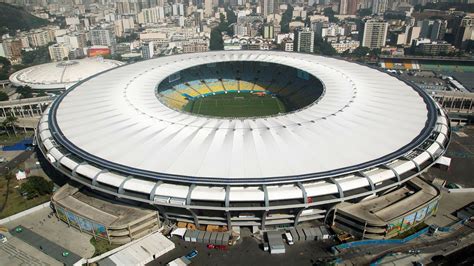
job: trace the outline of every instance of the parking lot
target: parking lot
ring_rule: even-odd
[[[450,169],[447,171],[441,170],[435,167],[430,168],[425,176],[429,179],[433,179],[435,177],[446,179],[447,183],[455,183],[465,187],[474,187],[473,169],[474,161],[474,127],[467,127],[451,133],[451,142],[445,155],[446,156],[452,158]]]
[[[225,265],[227,266],[238,265],[311,265],[330,257],[329,248],[336,243],[331,240],[298,242],[291,246],[285,244],[286,250],[286,254],[280,254],[272,255],[268,252],[264,251],[259,241],[251,236],[246,236],[239,243],[234,246],[230,246],[227,251],[215,249],[208,249],[206,244],[186,242],[174,236],[172,240],[176,245],[175,249],[146,265],[163,265],[179,257],[186,255],[194,249],[198,250],[198,255],[192,259],[193,265]]]

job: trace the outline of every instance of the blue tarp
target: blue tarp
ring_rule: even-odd
[[[33,139],[32,138],[28,138],[12,145],[6,146],[5,146],[1,149],[4,151],[14,151],[25,150],[30,147],[32,146]]]

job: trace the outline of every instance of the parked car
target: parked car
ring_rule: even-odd
[[[7,241],[7,239],[5,235],[1,234],[0,235],[0,243],[6,243]]]
[[[227,246],[225,245],[218,245],[208,244],[207,247],[209,249],[214,249],[223,250],[227,250]]]
[[[193,250],[186,255],[185,257],[190,260],[198,255],[198,251],[195,249]]]

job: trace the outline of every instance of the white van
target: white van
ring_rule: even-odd
[[[285,236],[287,240],[288,245],[292,245],[294,244],[293,239],[290,233],[288,231],[287,233],[286,231]]]

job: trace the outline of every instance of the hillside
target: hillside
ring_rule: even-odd
[[[28,30],[46,25],[49,23],[47,20],[36,17],[21,8],[10,5],[4,3],[0,3],[0,34],[12,33],[19,29],[22,30]]]

